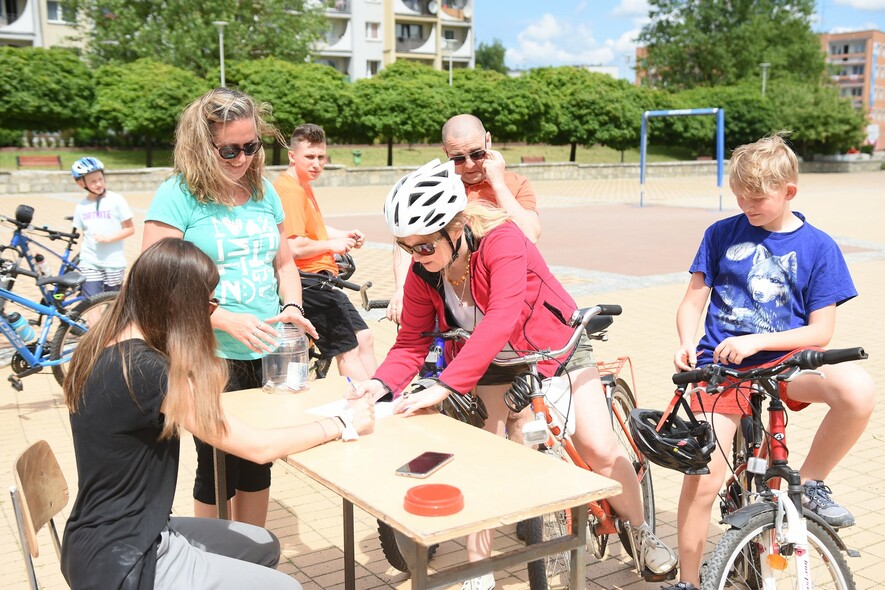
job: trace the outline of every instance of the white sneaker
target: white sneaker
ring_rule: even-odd
[[[656,574],[664,574],[670,572],[676,565],[678,560],[674,551],[668,547],[652,532],[647,523],[643,523],[641,526],[632,528],[631,532],[636,550],[638,554],[638,562],[640,571],[646,568]]]
[[[495,588],[495,580],[493,574],[490,573],[485,575],[464,581],[460,590],[491,590]]]

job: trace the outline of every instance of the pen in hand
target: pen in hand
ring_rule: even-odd
[[[347,399],[358,399],[363,397],[357,390],[355,385],[352,379],[348,376],[345,376],[346,380],[350,387],[351,392],[350,395],[346,395]]]

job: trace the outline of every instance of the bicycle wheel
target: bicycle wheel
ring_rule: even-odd
[[[98,294],[82,302],[69,312],[68,317],[86,326],[87,330],[109,311],[110,306],[117,296],[117,292],[108,292]],[[50,359],[57,360],[70,353],[76,348],[80,338],[85,332],[80,328],[62,321],[53,338],[50,350]],[[53,373],[58,383],[63,386],[66,371],[66,363],[52,366]]]
[[[637,474],[639,481],[643,507],[644,518],[651,530],[655,531],[655,504],[652,478],[648,459],[641,455],[633,444],[628,425],[629,413],[636,408],[635,398],[624,380],[619,379],[615,382],[612,392],[612,425],[619,443],[625,451]],[[628,555],[632,556],[629,533],[623,525],[619,524],[618,535],[624,548]]]
[[[570,552],[563,552],[547,556],[543,559],[528,563],[527,568],[530,590],[548,590],[548,588],[568,587],[570,567]],[[569,512],[565,509],[521,522],[525,537],[526,545],[538,544],[547,540],[564,536],[571,533],[571,520]],[[541,452],[559,460],[565,460],[562,449],[545,449]]]
[[[784,590],[797,588],[797,575],[795,553],[782,556],[783,564],[769,563],[768,555],[774,542],[775,513],[770,512],[753,516],[745,526],[728,530],[716,546],[702,573],[701,590],[723,590],[727,588],[735,590]],[[827,531],[814,521],[807,520],[809,546],[808,551],[810,576],[814,588],[825,590],[853,590],[855,586],[852,574],[837,544]]]
[[[410,568],[401,550],[395,530],[384,522],[377,520],[379,537],[383,553],[389,564],[400,572],[409,572]],[[439,546],[437,543],[428,547],[427,555],[428,561],[432,558]],[[410,542],[407,537],[399,536],[402,542]]]

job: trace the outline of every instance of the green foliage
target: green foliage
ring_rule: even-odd
[[[311,44],[322,36],[328,26],[324,14],[324,4],[300,0],[258,0],[251,2],[218,2],[206,0],[166,0],[159,2],[120,0],[65,0],[65,9],[84,15],[79,20],[78,31],[86,42],[88,60],[95,65],[132,62],[140,58],[149,57],[203,76],[219,65],[219,36],[214,21],[225,21],[229,23],[224,30],[225,60],[251,60],[271,56],[295,62],[303,62],[309,56]]]
[[[96,72],[95,101],[92,110],[98,130],[131,137],[136,145],[163,143],[171,141],[178,117],[184,106],[211,88],[207,82],[184,70],[148,59],[141,59],[125,65],[105,65]]]
[[[506,50],[502,43],[499,39],[494,39],[491,44],[480,43],[476,49],[475,58],[476,67],[505,74],[508,70],[505,64],[505,56]]]
[[[351,127],[352,100],[351,89],[342,74],[329,66],[307,63],[295,64],[271,57],[258,60],[232,63],[227,75],[228,82],[253,96],[272,105],[274,123],[285,137],[289,136],[296,126],[305,123],[314,123],[323,127],[330,141],[347,136]]]
[[[355,119],[359,121],[363,136],[389,142],[401,142],[414,143],[437,139],[444,122],[455,113],[455,100],[444,73],[414,62],[400,60],[387,67],[376,78],[358,80],[353,86],[355,111]]]
[[[819,41],[810,26],[815,7],[815,0],[649,0],[651,21],[643,27],[638,40],[647,46],[648,55],[643,65],[651,74],[648,80],[667,88],[691,88],[697,86],[733,85],[745,80],[759,80],[761,75],[760,63],[771,63],[768,73],[771,79],[786,78],[817,83],[824,74],[825,64]]]
[[[455,106],[454,111],[472,114],[480,118],[496,142],[522,141],[539,132],[544,105],[541,99],[532,92],[532,88],[525,78],[511,78],[495,71],[466,69],[456,71],[453,80]]]
[[[71,50],[57,49],[0,47],[0,105],[0,127],[11,129],[39,129],[54,130],[79,126],[88,124],[88,115],[92,94],[93,77],[91,72]]]
[[[22,132],[19,130],[13,130],[0,128],[0,147],[20,147],[22,144]]]

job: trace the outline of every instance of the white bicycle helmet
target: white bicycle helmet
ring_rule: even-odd
[[[384,207],[384,214],[389,229],[394,236],[399,238],[415,235],[428,235],[441,230],[459,213],[466,207],[467,199],[461,177],[455,173],[453,161],[441,163],[439,159],[435,159],[416,170],[404,176],[396,183],[387,196]]]
[[[71,170],[74,180],[79,179],[90,173],[97,171],[104,171],[104,164],[99,159],[88,156],[78,159],[72,166]]]

